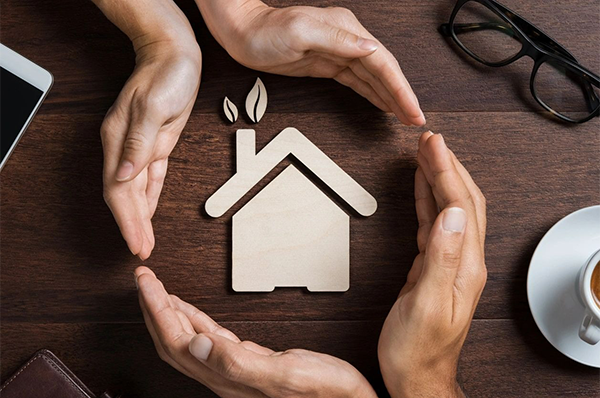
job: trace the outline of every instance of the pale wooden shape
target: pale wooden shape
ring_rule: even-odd
[[[249,117],[254,123],[258,123],[261,119],[266,111],[267,103],[267,92],[265,87],[263,83],[260,78],[257,78],[255,84],[247,96],[245,103],[246,111]]]
[[[255,135],[254,130],[239,129],[236,134],[236,171],[240,172],[250,167],[254,160],[255,156]]]
[[[229,122],[233,123],[237,121],[238,115],[238,111],[236,105],[232,102],[226,97],[225,98],[223,102],[223,109],[226,117],[229,121]]]
[[[232,281],[234,290],[248,292],[271,291],[276,287],[307,287],[309,291],[346,291],[349,287],[349,216],[307,178],[291,164],[233,216],[233,258]]]
[[[307,178],[293,166],[289,166],[233,216],[233,264],[232,281],[234,291],[272,291],[275,287],[304,286],[311,291],[346,291],[349,287],[349,216]],[[292,154],[361,215],[368,216],[376,212],[377,204],[374,198],[300,132],[293,128],[286,128],[259,152],[255,154],[255,132],[251,129],[239,129],[236,135],[236,174],[212,195],[207,201],[205,207],[208,214],[214,217],[220,217],[226,212],[288,155]]]
[[[237,173],[215,192],[207,201],[205,207],[208,214],[213,217],[220,217],[228,210],[266,175],[288,155],[292,154],[362,216],[371,216],[377,210],[377,202],[372,196],[299,131],[289,126],[279,134],[257,154],[242,167],[237,166]],[[254,129],[239,129],[237,133],[237,142],[240,146],[238,150],[245,153],[254,152],[254,148],[248,147],[254,143]],[[245,139],[244,135],[250,135],[253,139]],[[247,159],[247,155],[242,155],[241,159]]]

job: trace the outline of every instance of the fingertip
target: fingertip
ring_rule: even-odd
[[[145,266],[139,266],[135,269],[134,273],[137,279],[138,278],[144,274],[148,274],[151,276],[156,277],[156,276],[153,271],[149,268]]]
[[[443,210],[442,226],[443,230],[447,232],[454,233],[463,233],[465,229],[467,221],[467,216],[465,210],[460,207],[450,207]]]
[[[141,252],[140,253],[140,259],[143,261],[147,260],[150,256],[155,246],[155,239],[152,231],[150,231],[150,233],[146,235],[146,240],[144,244],[144,246]]]
[[[126,160],[122,160],[118,167],[115,175],[115,179],[120,182],[125,182],[131,179],[133,174],[134,166],[132,162]]]
[[[415,124],[416,126],[421,127],[425,125],[426,124],[426,120],[424,115],[421,111],[421,115],[414,120],[416,121]]]
[[[445,145],[443,136],[439,133],[435,133],[427,137],[424,147],[427,149],[432,150],[438,148],[438,149]]]
[[[137,289],[143,291],[148,291],[149,284],[151,281],[155,281],[157,280],[153,273],[148,273],[144,272],[138,275],[137,275],[135,280]]]
[[[422,150],[430,137],[434,135],[435,134],[431,131],[427,131],[420,135],[419,142],[418,141],[419,150]]]
[[[138,258],[140,258],[141,261],[144,261],[145,260],[144,255],[144,247],[146,246],[145,242],[145,238],[143,235],[141,238],[141,247],[137,254]]]
[[[133,254],[132,255],[136,256],[138,254],[139,250],[135,250],[135,249],[131,247],[131,245],[127,242],[128,247],[129,251]]]
[[[145,246],[142,250],[138,255],[138,256],[142,262],[146,260],[150,257],[152,250],[152,248],[151,247],[147,247],[147,245],[145,245]]]
[[[370,54],[377,50],[378,46],[377,42],[373,40],[364,38],[360,36],[357,40],[357,44],[358,48],[369,53]]]
[[[214,344],[212,340],[208,336],[204,334],[198,334],[191,339],[188,346],[189,351],[194,357],[203,362],[207,361]]]
[[[143,243],[140,243],[136,235],[136,239],[134,240],[130,238],[129,239],[125,238],[127,246],[130,252],[135,256],[139,255],[139,254],[142,249]]]

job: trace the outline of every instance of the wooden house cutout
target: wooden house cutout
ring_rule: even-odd
[[[349,260],[350,230],[348,214],[344,211],[293,165],[289,165],[233,216],[233,258],[232,281],[234,290],[240,292],[251,292],[272,291],[276,287],[307,287],[309,291],[346,291],[349,287]],[[207,200],[205,207],[208,214],[216,218],[224,214],[275,167],[290,154],[298,159],[343,200],[362,216],[370,216],[376,211],[377,202],[371,195],[308,139],[295,128],[287,128],[282,131],[257,154],[255,147],[255,131],[251,129],[239,129],[236,136],[236,173]]]

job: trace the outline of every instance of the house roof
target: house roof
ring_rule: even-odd
[[[209,215],[216,218],[224,214],[251,189],[288,155],[292,154],[347,203],[360,214],[364,216],[371,216],[377,210],[377,202],[368,192],[309,140],[297,129],[289,127],[282,131],[258,153],[251,159],[244,162],[237,172],[208,199],[205,205],[205,209]],[[249,132],[253,133],[252,130],[244,130],[237,133]]]

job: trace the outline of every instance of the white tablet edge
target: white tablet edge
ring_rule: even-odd
[[[2,169],[18,143],[46,96],[53,83],[53,77],[51,73],[0,43],[0,66],[25,81],[42,91],[42,95],[34,107],[31,113],[18,134],[16,138],[7,152],[5,158],[0,160],[0,171]]]
[[[43,92],[46,93],[52,85],[53,79],[51,73],[24,57],[20,55],[4,45],[0,43],[0,66],[37,88]]]

